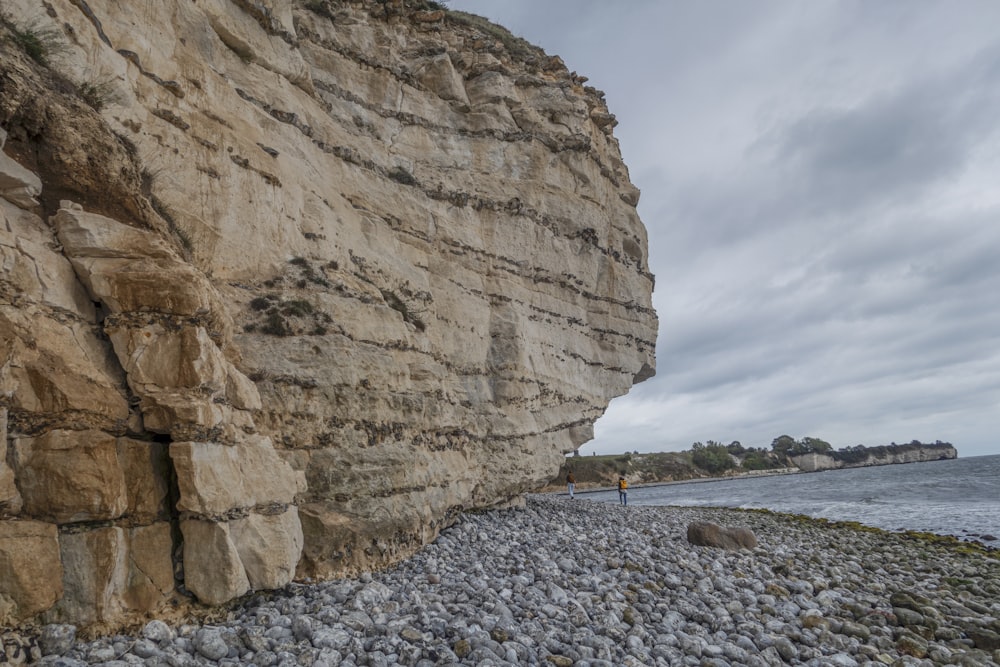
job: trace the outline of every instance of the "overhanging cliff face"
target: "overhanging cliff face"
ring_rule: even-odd
[[[391,562],[427,542],[461,509],[507,502],[551,479],[566,454],[587,440],[609,401],[653,373],[656,325],[644,230],[602,95],[559,62],[457,12],[429,11],[400,2],[273,2],[223,1],[130,4],[107,0],[16,0],[4,4],[11,24],[55,30],[60,52],[44,67],[5,42],[0,67],[0,127],[9,133],[0,179],[0,339],[0,422],[7,430],[0,474],[0,563],[44,563],[63,573],[39,587],[28,576],[0,577],[0,620],[6,623],[37,617],[107,624],[160,606],[180,587],[205,602],[219,603],[254,589],[281,586],[294,576],[321,577]]]

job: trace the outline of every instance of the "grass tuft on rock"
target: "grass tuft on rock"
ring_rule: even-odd
[[[53,58],[67,49],[61,31],[54,27],[41,25],[37,20],[25,25],[16,23],[5,14],[0,12],[0,22],[9,32],[9,40],[30,58],[42,66],[49,66]]]

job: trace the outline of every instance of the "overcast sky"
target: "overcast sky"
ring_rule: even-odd
[[[555,55],[605,93],[632,182],[643,191],[638,210],[649,232],[651,270],[657,275],[654,303],[660,318],[656,376],[614,401],[581,452],[677,451],[706,440],[768,446],[778,435],[818,437],[840,447],[941,440],[955,444],[961,456],[1000,454],[1000,35],[1000,3],[995,0],[752,0],[450,0],[449,7],[486,16]]]

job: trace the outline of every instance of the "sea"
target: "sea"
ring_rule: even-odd
[[[768,476],[718,479],[706,481],[631,486],[628,493],[628,503],[632,505],[729,507],[765,509],[838,521],[853,521],[891,531],[915,530],[979,541],[986,545],[1000,548],[1000,454],[930,462],[901,464]],[[600,502],[619,503],[617,490],[579,493],[579,497]]]

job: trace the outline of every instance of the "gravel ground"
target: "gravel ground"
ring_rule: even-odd
[[[688,507],[625,507],[557,496],[530,496],[525,508],[467,514],[419,553],[389,571],[317,584],[295,584],[283,590],[250,596],[220,624],[171,626],[153,620],[136,636],[113,636],[86,643],[76,642],[73,626],[46,626],[39,641],[45,665],[376,665],[540,665],[549,666],[746,665],[997,665],[1000,658],[1000,553],[960,544],[764,512]],[[758,547],[733,551],[689,545],[686,526],[696,520],[753,530]]]

